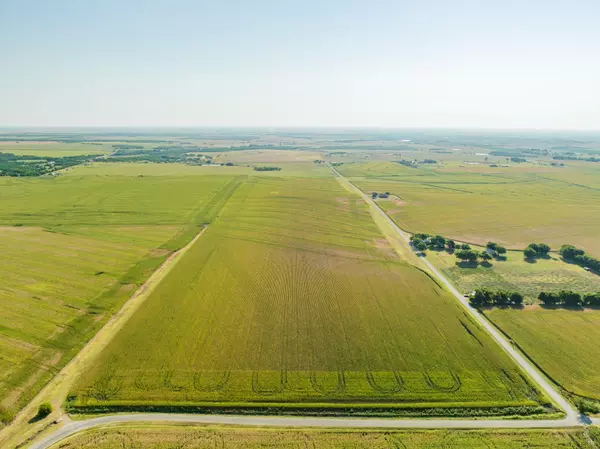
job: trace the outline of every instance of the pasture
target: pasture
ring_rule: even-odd
[[[120,306],[171,253],[187,243],[198,231],[201,225],[212,220],[226,199],[240,182],[232,177],[154,178],[153,182],[136,176],[66,176],[57,178],[0,178],[0,278],[0,412],[4,421],[36,394],[44,384],[63,367]]]
[[[450,296],[421,271],[399,259],[372,220],[367,206],[359,197],[348,193],[336,180],[253,176],[235,191],[205,233],[194,244],[88,370],[81,377],[72,390],[70,409],[82,411],[99,408],[220,406],[224,407],[355,408],[409,409],[408,413],[459,414],[458,408],[481,408],[480,413],[514,413],[540,411],[539,402],[545,402],[506,356]]]
[[[380,431],[376,430],[310,429],[283,429],[201,426],[138,425],[99,428],[76,435],[54,445],[50,449],[112,449],[116,448],[131,449],[135,448],[154,449],[196,449],[214,447],[233,449],[239,448],[250,449],[278,448],[297,449],[341,449],[345,448],[364,449],[446,449],[450,448],[471,449],[493,448],[498,449],[542,448],[569,449],[593,449],[600,441],[598,429],[587,431],[580,429],[533,430],[394,430]]]
[[[577,395],[600,400],[600,349],[598,342],[600,335],[600,310],[593,309],[577,310],[543,308],[539,306],[529,306],[523,310],[501,309],[486,310],[485,314],[492,322],[507,334],[556,382],[566,390]]]
[[[583,293],[600,291],[600,276],[586,271],[580,266],[564,262],[558,255],[553,254],[548,258],[539,258],[532,261],[526,261],[522,251],[508,251],[506,260],[492,260],[489,265],[476,264],[476,266],[460,263],[454,255],[444,251],[427,251],[427,258],[446,275],[461,292],[470,292],[478,288],[488,288],[494,290],[518,291],[525,296],[526,302],[537,302],[537,297],[541,291],[548,291],[557,292],[561,290],[570,290]],[[473,247],[476,251],[482,251],[483,247]]]
[[[563,244],[579,245],[592,255],[600,254],[600,242],[597,238],[597,224],[600,219],[600,190],[597,180],[600,176],[600,167],[575,165],[561,168],[546,166],[480,168],[475,171],[453,167],[425,167],[411,168],[393,162],[343,164],[339,169],[366,193],[388,191],[400,199],[394,202],[381,202],[382,206],[400,227],[410,232],[424,232],[443,235],[452,239],[483,245],[492,240],[512,249],[522,249],[532,242],[544,242],[557,249]]]

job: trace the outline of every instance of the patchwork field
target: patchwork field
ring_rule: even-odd
[[[540,258],[533,261],[525,261],[522,251],[507,251],[507,260],[492,260],[490,265],[467,266],[460,263],[454,255],[444,251],[427,251],[427,259],[441,269],[459,290],[465,292],[470,292],[477,288],[501,289],[509,291],[516,291],[522,293],[528,302],[536,302],[538,296],[541,291],[550,291],[571,290],[583,293],[600,291],[600,276],[586,271],[580,266],[567,263],[561,260],[559,256],[552,254],[550,258]],[[472,247],[480,252],[482,247]]]
[[[363,200],[344,190],[334,178],[302,179],[255,176],[239,186],[203,235],[162,282],[72,390],[71,408],[79,411],[111,407],[261,406],[329,408],[333,407],[402,408],[438,414],[458,414],[456,407],[484,408],[477,413],[525,413],[539,410],[540,397],[507,357],[449,295],[420,270],[398,259],[375,225]]]
[[[0,278],[0,412],[4,421],[36,394],[45,383],[76,354],[81,347],[118,308],[171,253],[189,241],[200,230],[200,225],[213,219],[225,200],[239,184],[233,177],[185,178],[155,178],[152,182],[136,177],[65,176],[60,178],[0,179]]]
[[[383,201],[382,205],[399,226],[410,232],[424,232],[441,234],[449,238],[484,245],[491,240],[510,248],[522,249],[532,242],[544,242],[557,249],[563,244],[571,244],[582,247],[593,255],[600,255],[600,242],[597,237],[597,224],[600,219],[600,191],[596,181],[600,175],[598,168],[566,167],[562,168],[546,167],[486,168],[475,171],[466,171],[456,168],[410,168],[394,162],[342,164],[339,170],[365,192],[389,192],[399,198],[395,201]]]
[[[151,425],[142,426],[138,425],[98,429],[74,436],[55,445],[50,449],[134,449],[196,449],[214,447],[233,449],[240,448],[248,449],[271,448],[303,449],[307,448],[322,449],[399,449],[446,449],[450,448],[463,449],[516,449],[523,448],[592,449],[600,442],[600,436],[597,429],[586,430],[580,429],[534,430],[411,430],[393,431],[357,430],[270,429]]]
[[[536,305],[523,310],[495,309],[485,311],[486,316],[513,339],[548,375],[566,390],[581,396],[600,400],[600,347],[598,343],[600,336],[600,310],[587,310],[545,309]]]

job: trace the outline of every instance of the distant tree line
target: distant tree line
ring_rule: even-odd
[[[515,305],[519,306],[523,304],[524,298],[522,294],[518,292],[511,292],[503,290],[497,290],[495,291],[484,288],[475,290],[469,297],[470,302],[474,307],[491,306],[504,306]]]
[[[280,171],[281,169],[280,167],[272,166],[255,166],[254,169],[254,171]]]
[[[552,157],[554,158],[552,159],[559,160],[570,160],[577,161],[596,162],[600,162],[600,158],[591,156],[586,158],[581,158],[577,156],[565,155],[557,155]]]

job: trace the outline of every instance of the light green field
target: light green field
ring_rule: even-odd
[[[205,406],[259,406],[331,408],[356,406],[412,409],[489,408],[481,413],[502,413],[502,407],[536,407],[540,398],[507,357],[449,295],[421,271],[399,260],[372,220],[365,202],[343,189],[335,179],[301,179],[254,176],[236,190],[207,230],[162,282],[74,387],[71,405],[81,412],[99,407],[131,407],[147,405],[168,407]]]
[[[39,142],[28,142],[24,141],[19,143],[13,142],[0,142],[0,152],[7,153],[11,153],[17,155],[28,155],[44,157],[60,157],[86,155],[97,155],[108,154],[114,150],[111,144],[104,143],[100,144],[82,143]]]
[[[575,394],[600,400],[600,347],[598,343],[600,336],[600,310],[585,310],[547,309],[537,306],[531,306],[522,310],[500,309],[486,310],[485,314],[499,327],[520,345],[524,350],[549,376],[566,390]]]
[[[272,448],[301,449],[399,449],[518,449],[523,448],[594,449],[600,441],[598,429],[514,430],[392,430],[388,431],[327,429],[323,430],[303,429],[270,429],[185,426],[147,425],[132,425],[92,430],[72,437],[55,445],[50,449],[168,449],[235,448],[256,449]]]
[[[600,241],[597,237],[597,230],[600,219],[600,188],[597,180],[600,176],[600,169],[596,165],[585,167],[577,166],[561,168],[546,167],[482,168],[473,171],[455,168],[408,168],[393,162],[343,164],[339,170],[367,193],[388,191],[399,197],[399,201],[382,203],[382,205],[399,226],[408,231],[440,234],[457,240],[484,245],[491,240],[513,249],[523,249],[531,242],[544,242],[557,249],[563,244],[573,244],[584,249],[592,255],[600,256]]]
[[[239,183],[234,177],[156,177],[151,179],[134,176],[68,176],[56,178],[0,178],[0,278],[0,412],[4,421],[36,394],[44,384],[64,366],[111,315],[171,253],[191,240],[203,223],[210,222]]]
[[[563,262],[557,254],[552,254],[550,258],[539,258],[532,262],[525,261],[521,251],[507,251],[507,260],[492,260],[489,265],[466,266],[460,263],[454,255],[444,251],[427,251],[427,258],[447,276],[460,291],[470,292],[478,288],[500,289],[519,292],[523,294],[528,302],[535,302],[541,291],[550,291],[571,290],[583,293],[600,291],[600,276],[586,271],[580,266]],[[481,251],[481,246],[472,248]]]

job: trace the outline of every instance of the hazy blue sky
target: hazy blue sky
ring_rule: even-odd
[[[600,129],[600,0],[506,0],[284,1],[254,1],[0,0],[0,125],[75,126],[83,125],[294,126],[460,127]]]

